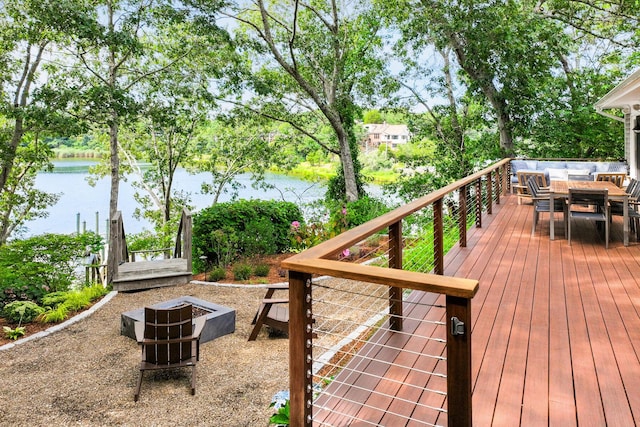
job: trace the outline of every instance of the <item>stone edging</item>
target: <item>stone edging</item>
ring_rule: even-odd
[[[22,339],[0,346],[0,351],[11,349],[20,344],[46,336],[63,329],[70,325],[87,317],[92,314],[112,299],[119,292],[115,291],[111,291],[103,298],[89,309],[61,323]],[[264,284],[238,284],[211,282],[193,280],[189,283],[201,285],[237,288],[251,287],[258,288],[265,288],[273,284],[268,285]],[[328,275],[314,279],[316,280],[320,280],[328,278]],[[282,282],[274,285],[284,285],[289,282]]]
[[[111,291],[97,303],[88,309],[77,315],[61,323],[22,339],[0,346],[0,351],[7,350],[24,343],[49,335],[89,316],[92,314],[109,301],[119,292],[115,291]]]

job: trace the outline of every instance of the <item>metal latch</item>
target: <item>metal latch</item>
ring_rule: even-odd
[[[451,320],[451,333],[453,336],[464,335],[465,333],[465,324],[456,317],[452,317]]]

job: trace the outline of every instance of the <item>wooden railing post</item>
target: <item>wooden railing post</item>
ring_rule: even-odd
[[[472,421],[471,352],[471,300],[466,298],[446,296],[447,336],[447,413],[448,425],[452,427],[472,427]]]
[[[482,228],[482,188],[481,177],[476,182],[476,218],[475,222],[477,228]]]
[[[444,251],[443,236],[444,232],[443,219],[443,200],[438,198],[433,204],[434,220],[433,218],[434,239],[433,243],[434,251],[434,274],[443,275],[444,273]]]
[[[493,176],[492,172],[488,172],[486,180],[487,196],[487,212],[488,214],[492,214],[493,199]]]
[[[313,388],[312,355],[312,338],[313,334],[312,313],[312,291],[311,274],[289,271],[289,340],[290,368],[289,372],[290,378],[290,425],[297,427],[310,426],[312,422],[312,392]]]
[[[121,252],[119,245],[119,229],[120,231],[119,222],[120,214],[118,211],[115,217],[110,219],[111,224],[109,228],[109,232],[107,268],[107,283],[111,284],[117,275],[117,269],[120,261],[118,257]]]
[[[495,179],[494,183],[495,187],[495,191],[496,201],[495,200],[496,206],[500,204],[501,193],[500,189],[501,185],[501,173],[502,169],[498,168],[495,173]]]
[[[467,247],[467,195],[468,187],[465,185],[459,188],[459,217],[458,221],[459,227],[459,243],[460,247]]]
[[[193,219],[192,215],[190,211],[184,208],[183,213],[184,221],[182,233],[183,248],[182,249],[182,258],[185,258],[187,261],[187,271],[192,271],[192,239]]]
[[[389,268],[402,269],[402,255],[403,243],[401,221],[389,225],[389,238],[388,242],[389,248]],[[403,302],[402,297],[403,293],[401,287],[389,286],[389,303],[390,325],[390,329],[397,331],[401,331],[403,326]]]

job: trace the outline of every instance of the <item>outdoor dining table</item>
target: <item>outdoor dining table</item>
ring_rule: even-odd
[[[550,240],[554,240],[555,236],[554,229],[554,205],[553,200],[560,198],[563,199],[568,199],[569,193],[569,188],[576,189],[608,189],[608,200],[618,201],[623,203],[623,232],[624,246],[628,246],[629,242],[629,227],[628,204],[628,195],[624,189],[617,186],[614,183],[606,181],[572,181],[552,180],[549,187],[550,201]]]

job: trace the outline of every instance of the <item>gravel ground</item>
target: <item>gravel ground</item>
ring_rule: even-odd
[[[284,338],[269,338],[264,329],[255,342],[247,342],[251,327],[250,323],[265,291],[261,286],[225,287],[194,284],[133,293],[119,293],[91,315],[59,331],[0,352],[0,426],[251,426],[266,427],[273,411],[269,406],[274,393],[288,388],[288,340]],[[233,308],[236,312],[236,332],[201,345],[201,359],[197,366],[196,396],[190,395],[190,369],[171,371],[145,372],[139,403],[132,400],[139,372],[140,352],[134,340],[120,335],[120,313],[177,297],[189,295]]]

